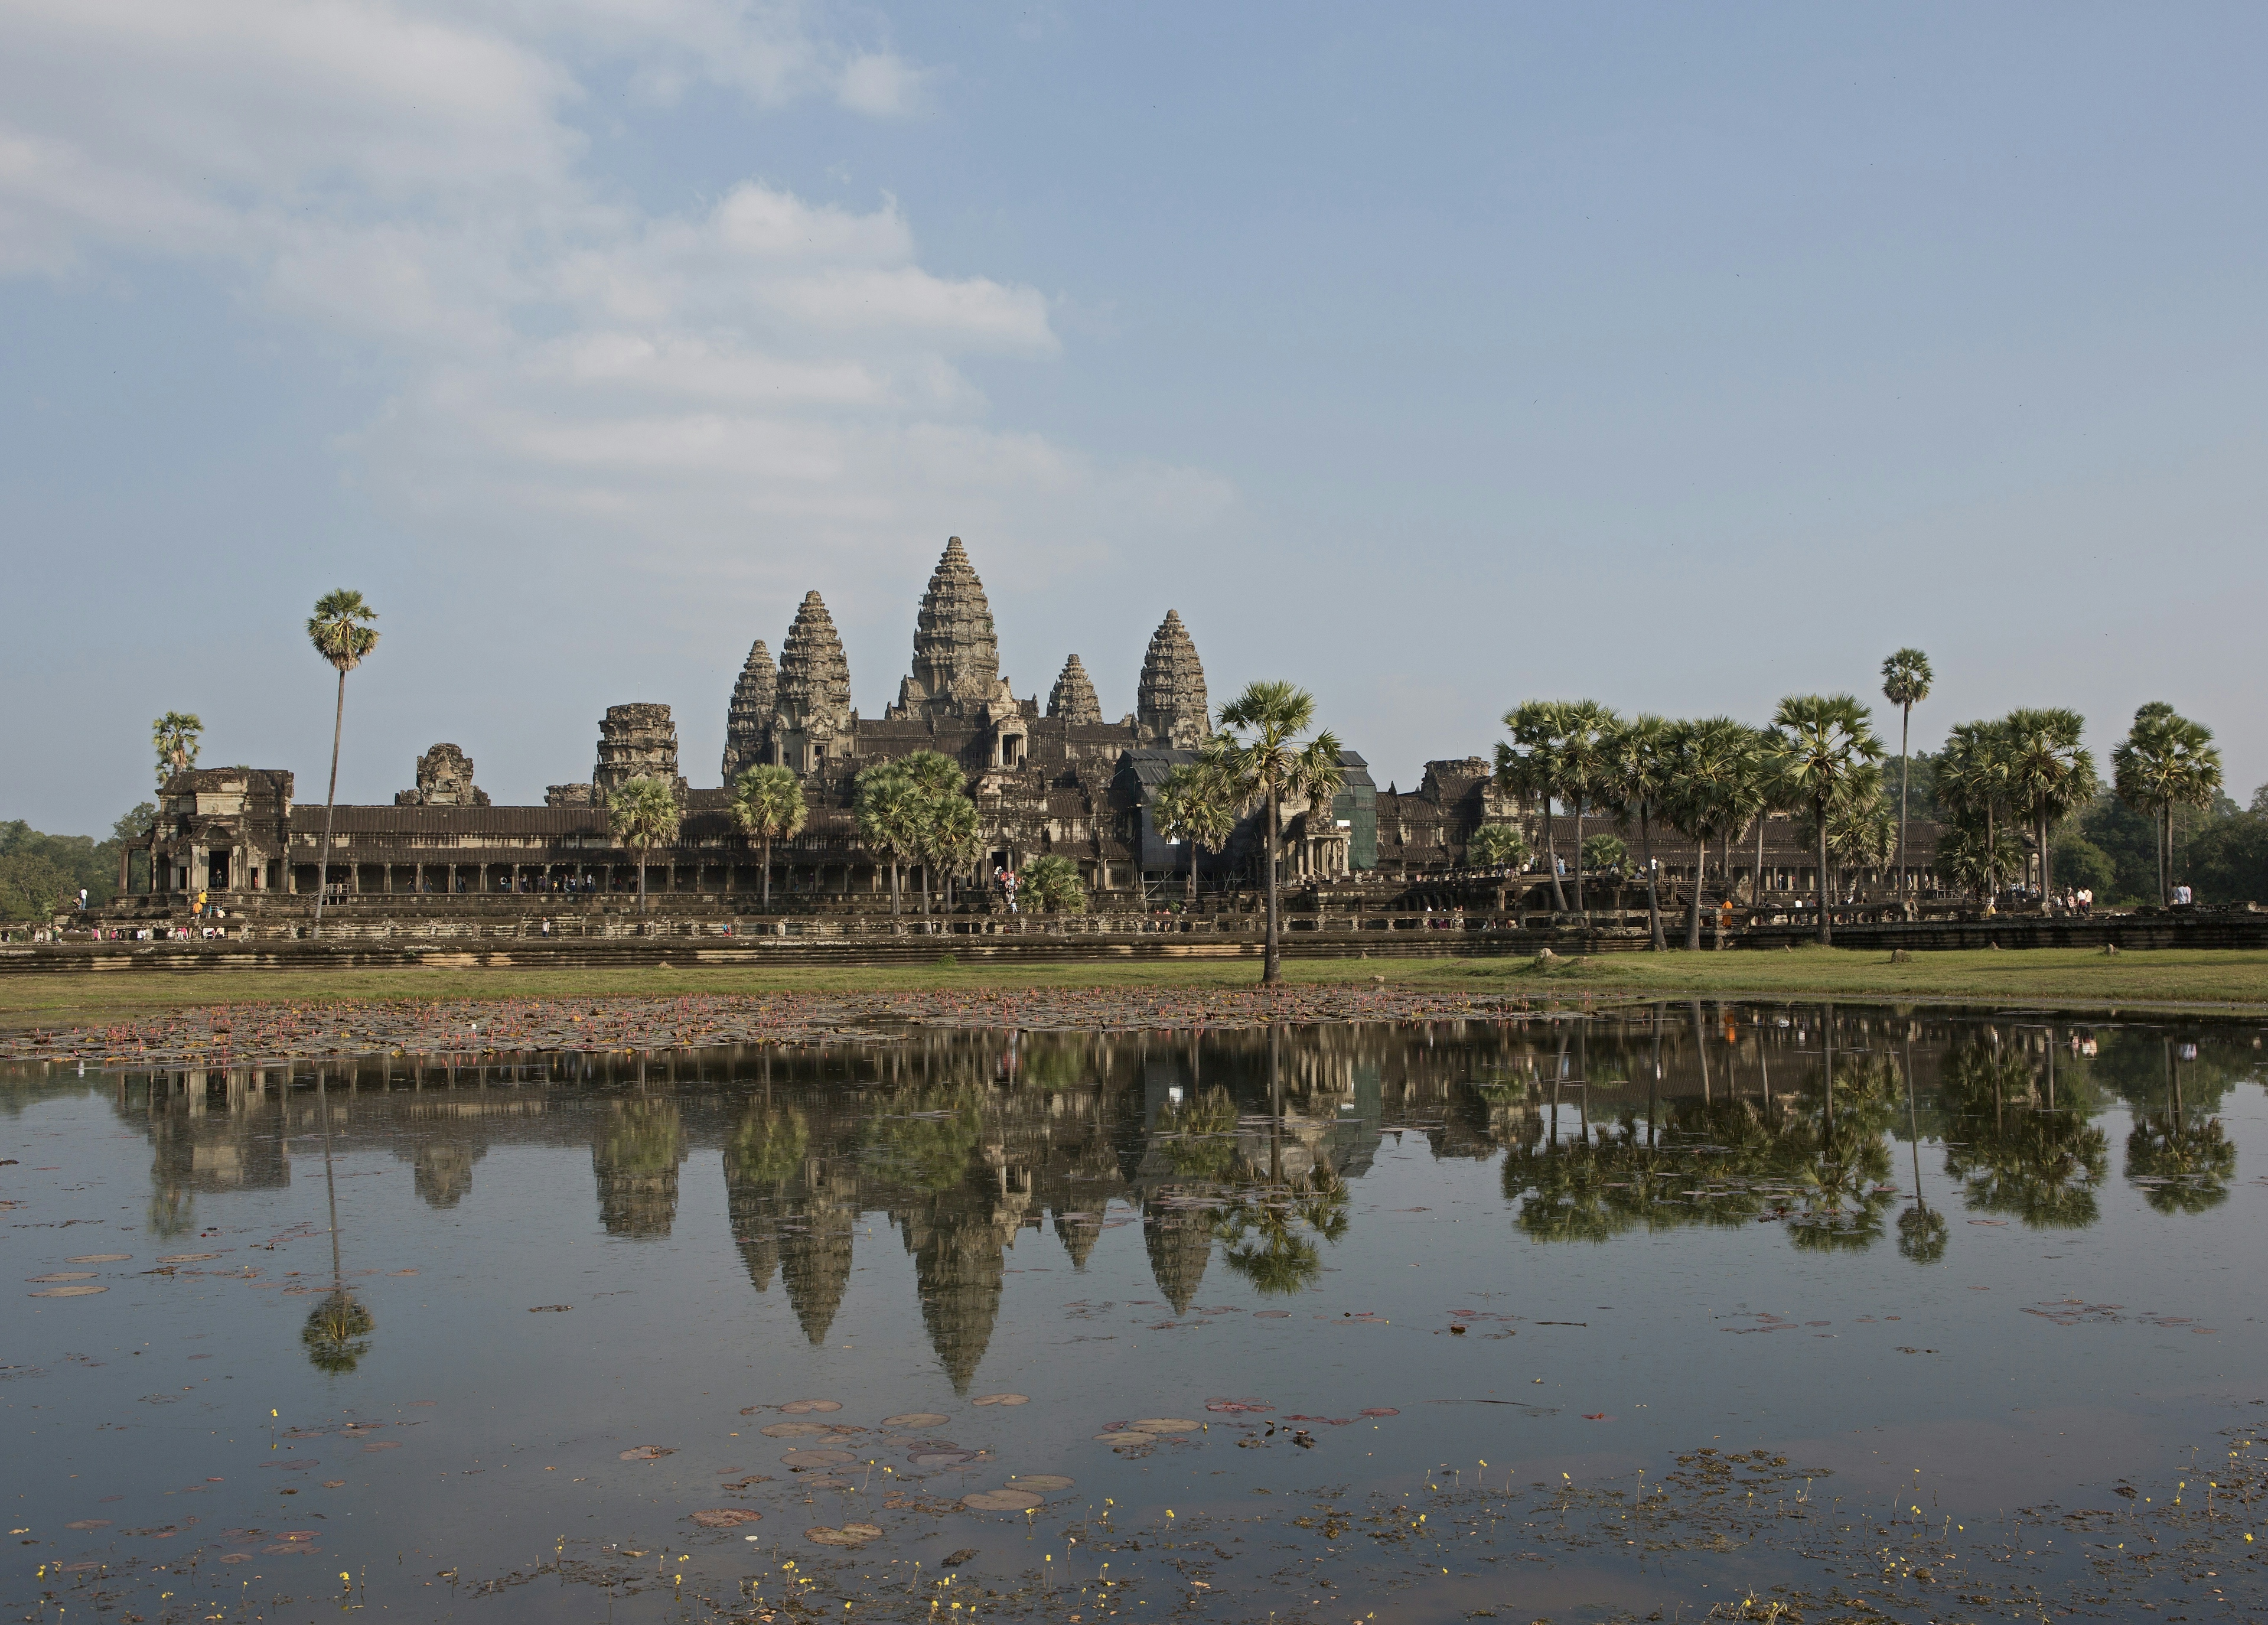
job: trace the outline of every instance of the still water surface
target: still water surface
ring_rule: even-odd
[[[292,1620],[365,1607],[406,1620],[1202,1619],[1745,1618],[2228,1617],[2268,1607],[2268,1529],[2254,1518],[2253,1431],[2264,1415],[2263,1068],[2260,1028],[1709,1004],[1491,1021],[1149,1035],[918,1031],[890,1042],[464,1061],[400,1056],[261,1070],[7,1075],[4,1244],[19,1284],[0,1367],[11,1547],[0,1601],[22,1619]]]

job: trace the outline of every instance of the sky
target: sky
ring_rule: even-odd
[[[917,601],[947,535],[961,536],[989,593],[1015,691],[1044,698],[1067,654],[1081,655],[1109,716],[1130,712],[1145,642],[1169,607],[1191,628],[1217,704],[1256,677],[1311,688],[1322,721],[1406,788],[1429,759],[1490,753],[1506,708],[1535,697],[1763,721],[1785,693],[1849,691],[1877,705],[1882,657],[1919,646],[1938,674],[1913,739],[2021,705],[2076,707],[2103,763],[2138,705],[2164,699],[2217,730],[2237,800],[2268,776],[2258,623],[2267,566],[2267,11],[2255,5],[806,5],[690,0],[15,0],[0,10],[0,541],[11,610],[0,643],[0,817],[94,834],[152,790],[150,719],[178,708],[205,720],[203,762],[291,768],[303,801],[323,795],[335,690],[302,629],[318,595],[352,586],[379,609],[380,647],[348,681],[340,799],[388,801],[432,742],[460,744],[499,804],[588,776],[603,708],[633,699],[672,705],[688,778],[716,784],[730,689],[753,639],[777,651],[804,592],[821,591],[843,634],[858,708],[877,715],[908,668]]]

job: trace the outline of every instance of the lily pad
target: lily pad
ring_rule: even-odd
[[[799,1414],[814,1413],[831,1413],[839,1411],[843,1407],[840,1402],[825,1400],[799,1400],[779,1406],[780,1410],[786,1414]]]
[[[840,1527],[817,1526],[806,1530],[806,1537],[816,1543],[834,1547],[858,1547],[880,1536],[884,1533],[880,1526],[863,1523],[849,1523]]]
[[[1033,1510],[1044,1504],[1044,1496],[1033,1491],[1017,1488],[1004,1488],[973,1494],[963,1497],[961,1504],[970,1511],[1017,1511]]]
[[[902,1414],[884,1418],[881,1425],[887,1427],[908,1428],[928,1428],[940,1425],[950,1420],[946,1415],[935,1413],[917,1412]]]
[[[1381,1417],[1398,1415],[1400,1411],[1395,1407],[1378,1407],[1363,1408],[1359,1414],[1364,1416]]]
[[[65,1260],[72,1264],[129,1261],[132,1257],[130,1253],[113,1252],[75,1256]]]
[[[625,1461],[651,1461],[675,1452],[674,1448],[651,1445],[637,1446],[620,1452],[619,1459]]]
[[[1020,1406],[1028,1403],[1028,1396],[1019,1393],[995,1393],[977,1397],[972,1400],[973,1404],[980,1406],[1006,1405],[1011,1406]]]
[[[809,1468],[838,1466],[856,1459],[853,1452],[838,1450],[798,1450],[786,1452],[779,1459],[792,1468]]]
[[[959,1450],[920,1451],[911,1453],[908,1459],[911,1465],[921,1467],[941,1467],[959,1466],[975,1459],[976,1452]]]
[[[1075,1481],[1070,1477],[1058,1474],[1037,1474],[1011,1475],[1009,1488],[1045,1492],[1055,1492],[1072,1488]]]
[[[47,1288],[27,1295],[40,1297],[69,1297],[105,1293],[110,1289],[102,1285],[80,1284]]]
[[[737,1508],[701,1510],[690,1515],[690,1520],[702,1528],[725,1529],[761,1520],[762,1513],[751,1510]]]
[[[94,1278],[94,1272],[59,1272],[27,1278],[32,1282],[38,1283],[71,1282],[90,1280]]]
[[[1136,1421],[1129,1424],[1129,1429],[1155,1435],[1178,1434],[1199,1430],[1201,1425],[1197,1421],[1173,1418],[1148,1418]]]
[[[161,1257],[155,1261],[160,1264],[175,1264],[210,1260],[222,1256],[217,1252],[190,1252]]]
[[[784,1437],[803,1437],[824,1436],[831,1431],[826,1424],[813,1422],[781,1422],[769,1425],[758,1430],[762,1436],[778,1438]]]

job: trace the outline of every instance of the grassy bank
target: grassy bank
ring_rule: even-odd
[[[1391,981],[1433,987],[1552,996],[1741,996],[1954,1001],[2094,1010],[2182,1006],[2268,1016],[2268,950],[2126,952],[2114,957],[2078,949],[1946,951],[1895,963],[1881,949],[1806,949],[1620,955],[1543,965],[1528,958],[1290,961],[1286,977],[1300,983]],[[205,1004],[416,998],[546,998],[1065,987],[1248,988],[1257,979],[1251,962],[1029,967],[778,968],[755,972],[735,967],[542,970],[516,967],[386,969],[338,972],[123,973],[0,978],[0,1026],[56,1028],[104,1023],[156,1010]]]

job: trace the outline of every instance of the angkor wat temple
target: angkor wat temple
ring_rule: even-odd
[[[247,768],[187,770],[166,783],[151,835],[122,854],[120,912],[146,912],[195,892],[232,894],[254,913],[293,914],[327,880],[334,897],[368,912],[379,900],[510,896],[618,901],[638,890],[635,857],[609,834],[606,797],[628,780],[648,776],[675,786],[683,815],[678,840],[646,855],[648,885],[675,906],[735,910],[764,889],[761,850],[733,821],[729,785],[747,766],[781,764],[799,774],[810,811],[805,830],[771,852],[774,905],[792,909],[887,907],[887,869],[857,836],[853,785],[861,768],[928,750],[961,764],[983,837],[973,875],[920,879],[976,880],[1045,853],[1070,859],[1100,908],[1126,908],[1180,893],[1194,861],[1209,888],[1255,882],[1263,857],[1255,811],[1219,853],[1164,841],[1149,816],[1150,797],[1174,764],[1189,761],[1212,732],[1205,673],[1188,629],[1170,608],[1148,640],[1132,711],[1110,722],[1079,654],[1068,657],[1046,700],[1018,697],[1000,668],[999,640],[985,591],[958,536],[949,540],[917,606],[909,669],[880,718],[863,717],[852,704],[849,658],[819,592],[807,592],[774,659],[764,639],[755,640],[730,695],[718,787],[694,787],[681,768],[670,706],[640,701],[608,707],[588,779],[550,786],[541,806],[496,806],[475,781],[475,762],[455,743],[438,743],[416,760],[414,785],[387,804],[339,805],[322,862],[323,807],[296,802],[291,772]],[[1378,790],[1360,754],[1344,752],[1345,783],[1328,808],[1289,801],[1284,872],[1294,886],[1368,879],[1403,887],[1440,878],[1462,865],[1471,833],[1485,823],[1521,821],[1541,853],[1540,811],[1502,792],[1482,757],[1429,762],[1415,791]],[[1766,888],[1800,893],[1815,883],[1808,854],[1789,819],[1766,819]],[[1911,867],[1926,871],[1935,831],[1918,826]],[[1667,841],[1658,850],[1672,878],[1691,855]],[[963,894],[963,907],[996,904],[981,884]],[[1745,850],[1725,856],[1738,878]]]

